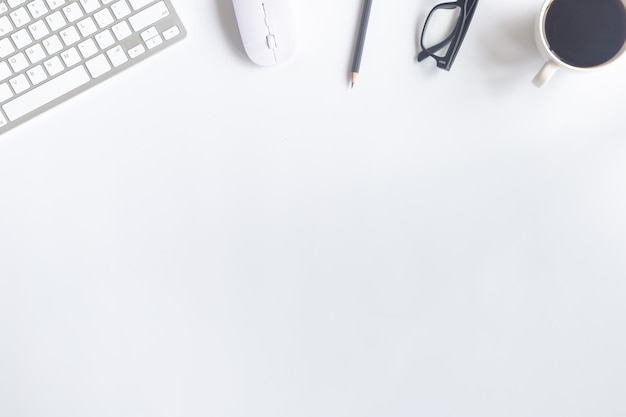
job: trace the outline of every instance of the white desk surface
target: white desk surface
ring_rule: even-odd
[[[348,77],[361,0],[295,2],[299,34],[298,57],[280,67],[260,68],[246,61],[229,0],[174,0],[189,33],[182,42],[0,137],[0,416],[140,416],[285,417],[420,416],[439,417],[624,416],[626,412],[626,302],[626,127],[624,117],[626,60],[593,75],[560,73],[542,90],[529,83],[542,62],[533,42],[532,23],[542,1],[482,0],[451,72],[438,71],[431,60],[416,64],[417,40],[426,14],[436,2],[401,0],[374,3],[359,82],[351,92]]]

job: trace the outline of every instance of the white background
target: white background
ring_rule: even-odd
[[[358,84],[350,91],[348,77],[361,6],[361,0],[295,1],[299,54],[286,64],[271,68],[256,67],[245,58],[230,0],[174,0],[189,33],[187,39],[0,137],[0,413],[3,417],[154,416],[268,417],[299,416],[623,417],[626,413],[626,186],[626,151],[624,105],[626,59],[595,74],[558,73],[543,90],[529,82],[543,63],[533,41],[533,23],[542,1],[482,0],[451,72],[436,69],[432,60],[416,63],[418,34],[434,1],[375,1]]]

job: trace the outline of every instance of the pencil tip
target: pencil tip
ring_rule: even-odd
[[[357,80],[358,74],[357,72],[353,72],[351,75],[351,88],[353,88]]]
[[[353,82],[351,82],[351,90],[353,88],[355,83]]]

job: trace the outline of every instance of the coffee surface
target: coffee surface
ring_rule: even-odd
[[[554,0],[548,9],[545,19],[544,28],[547,41],[552,52],[565,62],[576,67],[592,67],[605,63],[618,53],[626,41],[626,10],[621,0]]]

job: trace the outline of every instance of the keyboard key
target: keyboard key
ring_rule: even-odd
[[[74,26],[71,26],[66,29],[60,32],[59,34],[65,46],[69,46],[79,41],[80,40],[80,36],[77,30]]]
[[[145,42],[148,49],[152,49],[159,45],[163,43],[163,42],[162,38],[158,35],[151,38]]]
[[[44,81],[48,78],[42,66],[38,65],[39,66],[34,67],[27,71],[27,74],[32,84],[35,85],[39,84]]]
[[[78,48],[81,53],[82,57],[86,59],[90,57],[95,55],[98,51],[98,48],[94,42],[93,39],[90,38],[85,41],[78,44]]]
[[[63,48],[63,46],[60,40],[57,35],[52,35],[52,36],[43,41],[43,45],[49,55],[51,55],[59,51]]]
[[[39,40],[48,35],[49,31],[43,20],[39,20],[29,26],[28,28],[34,40]]]
[[[179,26],[174,26],[168,29],[163,32],[163,36],[165,40],[169,40],[179,35],[180,33],[180,29],[177,27]]]
[[[65,0],[46,0],[49,7],[52,10],[57,8],[60,7],[65,4]]]
[[[7,103],[2,106],[9,120],[14,121],[50,102],[68,93],[89,81],[89,77],[84,67],[79,66],[37,87],[12,101]]]
[[[0,65],[0,81],[4,81],[7,78],[12,75],[12,72],[7,63],[1,60]]]
[[[18,28],[23,26],[27,24],[32,20],[28,14],[28,13],[24,7],[20,7],[22,8],[17,9],[10,13],[11,20],[12,20],[14,25]]]
[[[113,23],[114,22],[114,18],[113,17],[108,9],[104,9],[94,14],[94,17],[97,23],[100,28],[103,28]]]
[[[11,37],[17,49],[21,49],[31,44],[32,43],[32,39],[26,29],[22,29],[12,34]]]
[[[97,31],[97,28],[92,18],[91,17],[87,17],[87,18],[79,22],[77,25],[78,28],[83,37],[89,36]]]
[[[52,31],[55,31],[64,27],[67,23],[64,18],[62,14],[58,11],[46,16],[46,20],[49,26]]]
[[[80,0],[80,4],[81,4],[85,12],[86,13],[90,13],[100,8],[100,4],[98,0]]]
[[[9,7],[14,8],[21,4],[25,3],[26,0],[7,0]]]
[[[7,83],[2,83],[4,84],[0,84],[0,102],[3,102],[7,100],[13,96],[13,93]]]
[[[35,0],[27,4],[27,7],[34,19],[35,18],[36,19],[43,16],[44,15],[48,12],[48,9],[45,4],[43,0]]]
[[[169,15],[169,11],[167,7],[163,1],[161,1],[132,16],[128,19],[131,26],[137,32],[143,29],[168,16]]]
[[[2,36],[11,32],[14,28],[9,19],[7,16],[4,16],[0,17],[0,36]]]
[[[153,0],[129,0],[134,10],[138,10],[147,5],[151,3],[152,3]]]
[[[9,82],[15,93],[16,94],[20,94],[21,92],[26,91],[29,87],[30,89],[30,85],[24,74],[20,74],[14,78],[12,78]]]
[[[113,13],[117,19],[120,19],[130,14],[132,12],[131,11],[128,5],[125,1],[126,0],[120,0],[110,6]]]
[[[111,46],[115,43],[115,41],[110,31],[106,30],[95,36],[95,39],[101,49],[105,49]]]
[[[54,56],[54,57],[44,62],[44,67],[50,76],[53,76],[63,71],[64,67],[60,60],[58,56]]]
[[[40,44],[36,44],[31,47],[25,50],[26,54],[28,58],[32,64],[35,64],[41,61],[46,58],[46,54],[41,45]]]
[[[80,62],[81,60],[80,56],[77,50],[73,47],[61,53],[61,57],[66,66],[69,67],[73,66]]]
[[[121,46],[120,47],[119,45],[107,51],[107,53],[108,57],[114,67],[117,67],[127,62],[129,60],[128,59]]]
[[[96,78],[106,73],[111,70],[111,67],[105,56],[102,54],[86,62],[86,66],[93,78]]]
[[[146,51],[143,45],[141,44],[140,44],[133,47],[128,50],[128,54],[130,58],[135,58],[140,55],[144,53]]]
[[[132,34],[132,32],[126,21],[123,21],[118,24],[112,26],[112,30],[117,40],[120,41],[128,37]]]
[[[83,17],[84,15],[78,3],[75,2],[63,7],[63,11],[69,23],[74,22]]]
[[[28,67],[29,65],[27,60],[24,54],[23,53],[20,53],[13,55],[8,61],[14,73],[16,73]]]
[[[15,52],[15,47],[14,49],[13,45],[9,39],[5,38],[1,39],[0,40],[0,58],[4,58]]]
[[[141,38],[145,41],[146,41],[151,38],[156,36],[159,34],[156,28],[156,27],[153,26],[148,29],[140,33]]]

